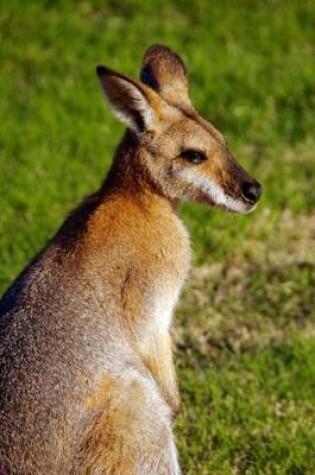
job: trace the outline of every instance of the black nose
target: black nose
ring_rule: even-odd
[[[241,189],[241,193],[244,199],[249,202],[253,204],[257,202],[260,197],[262,193],[262,187],[258,182],[254,181],[252,182],[244,182],[242,185]]]

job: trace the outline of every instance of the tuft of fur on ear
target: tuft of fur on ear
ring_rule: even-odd
[[[155,120],[155,112],[150,102],[147,92],[145,91],[146,87],[130,78],[108,68],[104,66],[98,66],[96,70],[106,97],[108,103],[111,109],[118,119],[124,123],[130,129],[137,133],[141,133],[152,128]]]
[[[161,45],[153,45],[146,50],[144,57],[140,76],[141,81],[160,94],[160,96],[172,105],[178,106],[185,105],[190,105],[190,101],[188,95],[188,77],[186,68],[180,56],[169,48]]]

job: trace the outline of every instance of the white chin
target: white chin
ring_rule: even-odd
[[[227,197],[227,199],[226,203],[224,203],[226,209],[230,211],[236,212],[242,214],[249,214],[253,211],[254,211],[257,205],[257,203],[253,203],[247,202],[243,200],[236,200],[230,197]]]
[[[228,211],[237,213],[242,214],[248,214],[253,210],[255,206],[249,208],[246,204],[241,201],[235,200],[229,197],[227,197],[228,199],[223,203],[215,203],[216,207],[224,209]]]

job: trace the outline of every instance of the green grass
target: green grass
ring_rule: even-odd
[[[310,460],[314,453],[314,408],[310,402],[314,394],[315,368],[314,345],[295,339],[292,334],[292,342],[266,348],[264,352],[256,351],[246,352],[237,358],[228,350],[223,351],[214,359],[194,357],[180,368],[185,377],[182,384],[187,403],[180,421],[178,433],[182,439],[183,459],[188,473],[209,474],[209,473],[292,474],[313,473]]]
[[[95,189],[104,177],[122,130],[105,105],[94,71],[96,64],[104,63],[123,72],[138,75],[144,49],[153,42],[165,43],[179,52],[187,62],[191,80],[191,96],[198,108],[225,134],[236,157],[264,185],[265,193],[261,203],[253,215],[241,217],[186,204],[181,214],[191,230],[194,252],[194,268],[178,309],[175,336],[178,345],[177,364],[183,399],[183,409],[176,428],[183,469],[185,474],[315,474],[315,309],[315,218],[314,125],[315,92],[314,81],[315,7],[312,1],[250,1],[161,0],[157,7],[152,0],[110,1],[31,0],[27,2],[12,0],[0,3],[0,38],[1,42],[0,111],[0,288],[2,292],[58,227],[67,213],[82,197]]]

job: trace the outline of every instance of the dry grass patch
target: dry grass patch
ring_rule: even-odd
[[[227,257],[226,262],[218,262],[192,269],[190,278],[177,312],[180,325],[174,330],[179,347],[187,351],[193,349],[204,354],[215,354],[222,348],[229,348],[236,352],[252,349],[264,348],[272,342],[277,342],[287,337],[293,328],[307,334],[315,334],[315,313],[314,309],[315,295],[315,214],[305,215],[295,215],[289,209],[285,210],[277,217],[272,217],[268,209],[261,212],[250,234],[250,238],[245,241]]]

